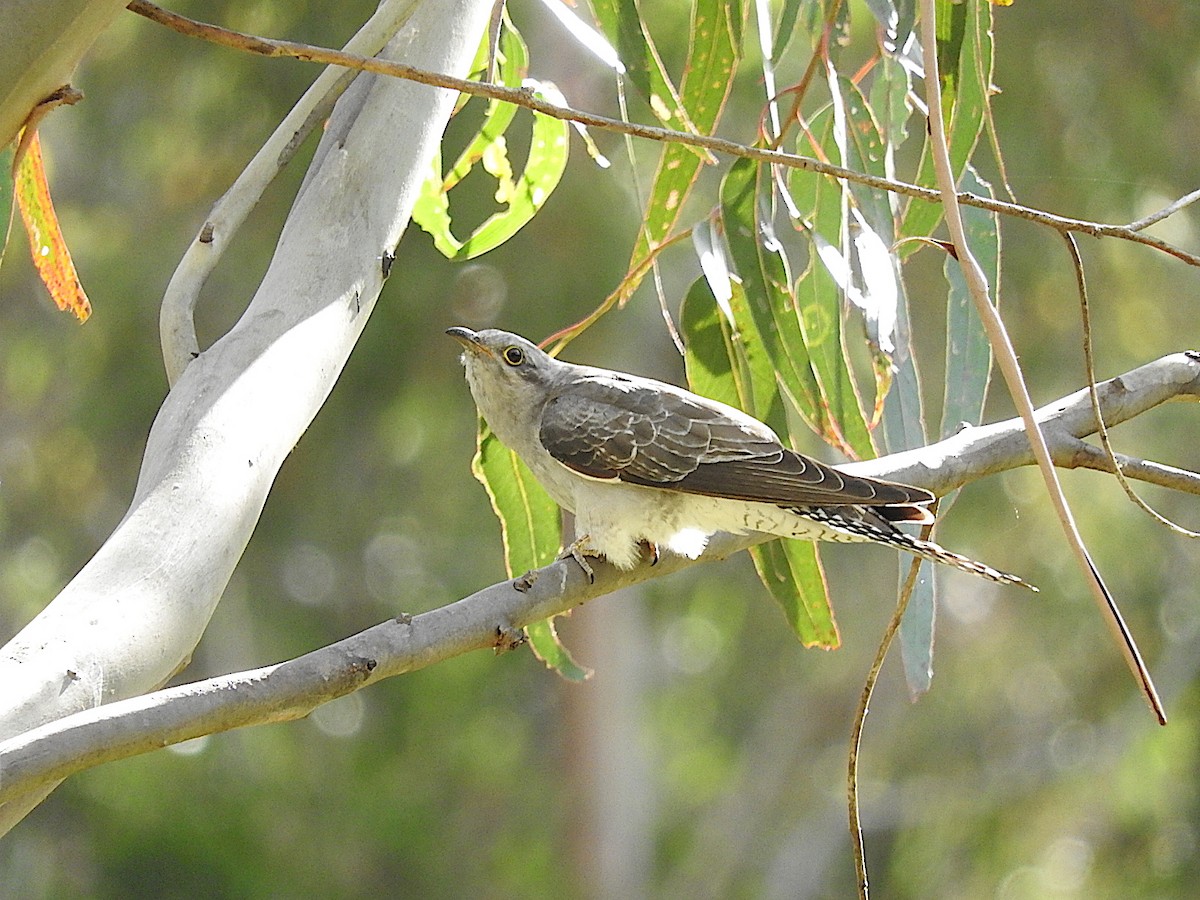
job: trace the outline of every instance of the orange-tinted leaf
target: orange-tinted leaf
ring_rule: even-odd
[[[34,133],[14,175],[17,202],[29,238],[34,265],[53,299],[60,309],[72,311],[81,322],[90,317],[91,307],[80,282],[57,220],[50,197],[38,135]]]

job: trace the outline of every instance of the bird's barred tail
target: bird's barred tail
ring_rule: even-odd
[[[1036,592],[1038,588],[1015,575],[1001,571],[985,564],[948,550],[934,542],[922,540],[898,529],[889,522],[873,515],[874,510],[852,507],[830,508],[811,507],[796,511],[853,539],[877,542],[908,552],[921,558],[956,568],[1001,584],[1017,585]],[[868,519],[870,514],[876,521]]]
[[[921,540],[897,529],[890,543],[919,557],[938,563],[944,564],[999,583],[1017,585],[1038,593],[1038,588],[1015,575],[1001,571],[981,562],[950,551],[935,543]]]

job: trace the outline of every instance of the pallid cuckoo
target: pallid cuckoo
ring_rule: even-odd
[[[500,441],[517,453],[556,502],[575,516],[579,541],[569,549],[590,577],[591,572],[581,553],[602,556],[619,568],[629,569],[638,562],[644,542],[656,557],[660,546],[688,558],[697,558],[714,532],[758,533],[810,540],[880,543],[999,582],[1033,588],[1021,579],[909,535],[896,527],[895,522],[931,523],[933,494],[923,489],[848,474],[784,447],[772,428],[737,409],[666,383],[618,372],[559,361],[520,336],[491,328],[477,332],[456,326],[446,332],[464,346],[462,361],[477,408]]]

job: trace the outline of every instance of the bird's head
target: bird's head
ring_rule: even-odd
[[[500,437],[508,443],[501,431],[504,427],[503,422],[515,420],[536,420],[558,377],[570,365],[554,359],[524,337],[504,331],[489,328],[478,332],[457,325],[445,332],[464,346],[461,358],[472,393],[480,412]]]

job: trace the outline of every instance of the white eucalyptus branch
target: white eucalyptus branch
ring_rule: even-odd
[[[182,258],[165,291],[160,310],[160,338],[168,382],[173,385],[200,351],[193,319],[195,306],[202,288],[249,213],[256,207],[264,192],[310,132],[328,118],[334,104],[358,73],[337,67],[328,67],[321,73],[285,117],[226,193],[217,201]],[[416,0],[385,0],[345,47],[345,51],[373,58],[391,40],[413,13]]]
[[[453,92],[398,79],[359,77],[338,102],[261,285],[236,326],[190,364],[168,394],[151,429],[131,507],[108,540],[60,594],[0,652],[0,736],[15,736],[48,721],[156,689],[187,663],[253,531],[279,467],[328,396],[373,307],[385,277],[381,261],[398,242],[457,95]],[[407,24],[385,50],[387,56],[446,71],[467,72],[486,26],[492,0],[421,0]],[[41,799],[36,792],[0,807],[0,834]]]
[[[47,97],[70,81],[78,64],[98,37],[123,10],[128,0],[46,0],[37,3],[19,2],[0,3],[0,35],[4,39],[5,53],[0,55],[0,147],[10,144],[33,110]]]
[[[95,765],[144,753],[186,740],[239,727],[298,719],[322,704],[380,680],[414,671],[472,650],[510,647],[519,637],[519,629],[613,591],[730,555],[772,537],[718,535],[700,561],[666,554],[656,566],[645,564],[626,572],[596,561],[594,583],[589,583],[573,560],[560,561],[519,579],[495,584],[458,601],[416,616],[402,615],[331,645],[283,663],[172,688],[82,711],[0,742],[0,805]],[[855,471],[900,480],[943,493],[985,476],[1033,463],[1032,454],[1020,419],[971,428],[931,446],[847,466]],[[1178,352],[1098,385],[1102,413],[1112,426],[1173,399],[1200,399],[1200,354]],[[1091,401],[1085,389],[1039,409],[1036,415],[1053,453],[1074,454],[1079,441],[1096,430]]]

